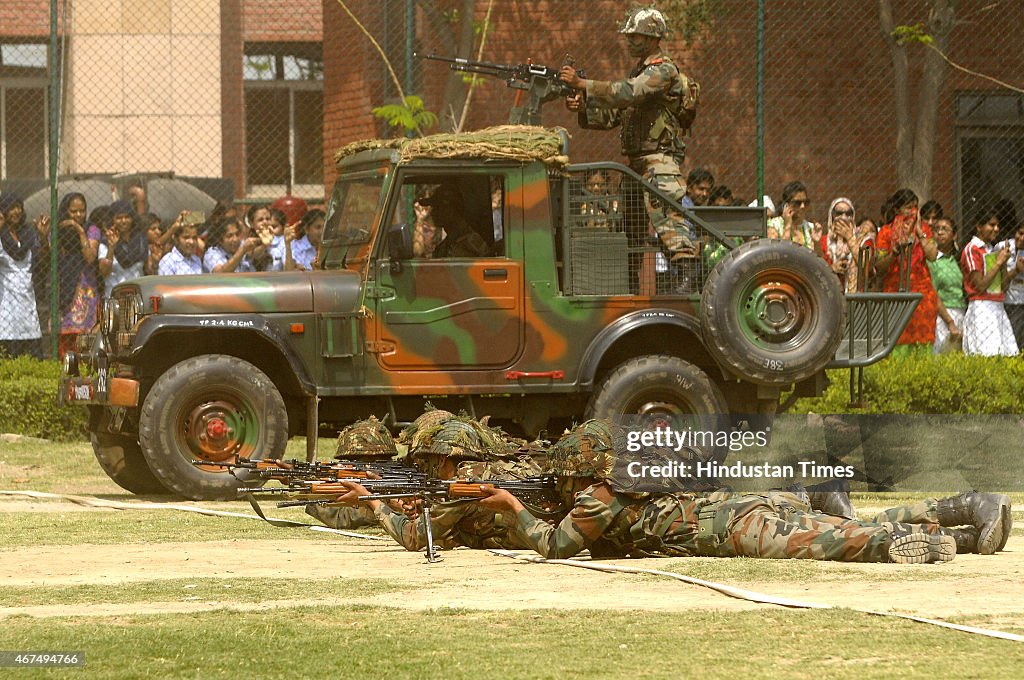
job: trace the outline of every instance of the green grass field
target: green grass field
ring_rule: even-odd
[[[581,608],[485,610],[399,606],[417,592],[412,585],[382,576],[363,578],[331,577],[329,564],[308,564],[298,573],[283,572],[269,578],[229,578],[197,572],[195,577],[142,578],[120,582],[9,586],[0,576],[0,624],[0,650],[85,651],[87,665],[80,669],[0,669],[0,677],[177,678],[293,678],[297,677],[388,678],[583,678],[778,677],[787,679],[956,677],[1017,678],[1024,663],[1024,645],[843,609],[812,611],[763,606],[751,611],[715,610],[717,594],[707,591],[709,607],[674,611]],[[243,539],[271,549],[297,539],[325,544],[346,539],[304,530],[279,529],[258,521],[155,510],[77,510],[68,504],[0,496],[0,522],[4,528],[0,556],[45,547],[99,545],[142,544],[197,543]],[[743,586],[807,589],[824,583],[846,588],[948,589],[948,599],[971,587],[969,571],[952,580],[941,568],[878,569],[873,565],[741,559],[721,560],[697,558],[690,560],[643,560],[635,565]],[[0,443],[0,488],[84,494],[125,501],[134,499],[103,476],[87,444]],[[948,618],[954,622],[1024,634],[1024,603],[992,613],[976,610]],[[625,600],[637,589],[671,592],[695,587],[651,576],[623,574],[614,581]],[[488,588],[457,569],[457,559],[430,568],[430,587]],[[922,497],[917,492],[854,493],[857,506],[879,508]],[[11,609],[58,605],[77,615],[15,615]],[[204,502],[202,506],[249,513],[247,504]],[[563,568],[558,577],[568,584],[590,573]],[[509,564],[507,579],[529,579],[532,572]],[[345,603],[351,594],[396,606]],[[989,576],[992,600],[1004,600],[1003,588]],[[274,510],[273,515],[305,520],[300,510]],[[291,442],[288,455],[302,457],[305,444],[300,440]],[[1005,573],[1006,584],[1018,584],[1020,573]],[[1024,494],[1014,494],[1016,506],[1024,509]],[[161,497],[144,499],[175,504],[181,501]],[[409,561],[410,569],[429,569],[420,562]],[[1024,513],[1015,512],[1018,528],[1024,523]],[[325,439],[322,456],[333,448]]]
[[[224,612],[37,621],[23,617],[5,620],[2,635],[4,648],[85,650],[87,666],[82,675],[92,678],[152,677],[157,678],[293,678],[297,677],[348,678],[592,678],[784,677],[790,679],[956,677],[1015,678],[1024,664],[1024,645],[980,638],[903,621],[872,617],[848,611],[793,612],[780,610],[733,613],[697,612],[676,614],[590,611],[486,612],[459,610],[412,612],[383,608],[345,607],[302,607],[264,612]],[[21,670],[17,677],[41,677],[49,672]]]

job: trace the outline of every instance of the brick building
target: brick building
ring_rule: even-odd
[[[784,183],[799,178],[810,188],[815,218],[823,219],[831,197],[847,194],[858,203],[859,213],[876,216],[883,200],[896,189],[896,125],[892,61],[880,27],[877,4],[859,0],[768,0],[765,27],[765,189],[777,200]],[[958,215],[972,199],[1005,198],[1016,202],[1018,215],[1024,216],[1024,96],[989,80],[949,68],[938,105],[932,195]],[[703,84],[701,109],[689,147],[687,166],[704,165],[743,198],[754,199],[757,185],[756,110],[756,3],[749,0],[724,0],[711,32],[687,51],[671,40],[671,52],[683,69]],[[497,0],[493,6],[484,60],[519,63],[527,58],[557,66],[567,51],[594,77],[621,77],[631,63],[614,29],[628,3],[617,0],[547,0],[522,4]],[[345,45],[345,49],[325,48],[325,168],[330,177],[330,152],[346,141],[385,132],[366,112],[396,95],[375,49],[334,0],[324,0],[324,24],[330,45]],[[1024,52],[1006,29],[1024,21],[1024,0],[1007,0],[990,3],[962,3],[948,51],[953,61],[1000,80],[1024,87]],[[392,36],[381,43],[402,76],[402,1],[348,0],[347,4],[377,38]],[[574,160],[618,159],[616,134],[580,130],[556,101],[545,108],[545,123],[570,129]],[[433,3],[451,10],[463,5],[453,2],[417,3],[415,49],[452,55],[457,39],[424,8]],[[476,90],[467,129],[504,122],[511,95],[500,81],[488,81]],[[419,61],[414,68],[414,91],[425,96],[428,108],[439,112],[448,73],[443,64]],[[926,22],[929,2],[894,2],[897,25]],[[910,46],[911,106],[916,100],[923,46]],[[476,2],[475,20],[482,25],[487,2]]]
[[[68,0],[68,16],[59,16],[62,98],[61,174],[157,172],[232,178],[237,198],[277,197],[289,183],[302,195],[316,199],[333,179],[333,151],[350,140],[389,133],[369,112],[375,106],[396,100],[397,90],[379,53],[336,0]],[[873,215],[896,184],[893,66],[878,21],[877,4],[856,0],[768,0],[765,25],[764,178],[766,190],[777,199],[782,185],[796,177],[808,184],[819,220],[832,195],[852,196],[861,212]],[[711,31],[687,50],[675,39],[668,44],[681,67],[704,85],[701,109],[689,147],[687,166],[704,165],[742,197],[753,200],[757,189],[756,60],[756,4],[750,0],[722,0]],[[1024,215],[1024,100],[1020,93],[950,67],[938,106],[932,195],[957,213],[972,198],[1010,198]],[[630,63],[615,28],[626,3],[617,0],[494,0],[483,59],[490,61],[559,64],[568,51],[592,77],[618,77]],[[0,179],[46,176],[49,0],[6,0],[0,10]],[[392,61],[398,80],[442,116],[445,94],[466,86],[440,63],[417,61],[406,74],[406,48],[452,55],[461,41],[458,11],[474,6],[474,28],[481,28],[488,2],[465,0],[344,0]],[[1006,28],[1024,20],[1024,0],[1000,0],[981,4],[961,3],[949,50],[952,59],[970,69],[1019,86],[1024,54]],[[617,134],[578,130],[572,117],[555,102],[545,109],[545,123],[570,129],[574,160],[618,159]],[[464,129],[504,122],[512,94],[500,81],[486,80],[474,91]],[[897,1],[897,24],[926,21],[926,0]],[[911,95],[915,95],[922,47],[911,48]],[[414,6],[412,40],[407,42],[407,6]]]
[[[73,0],[58,18],[62,108],[60,173],[73,175],[167,172],[188,176],[232,178],[237,197],[277,197],[291,184],[297,193],[315,198],[322,194],[322,6],[319,0]],[[6,180],[43,178],[47,175],[49,2],[45,0],[9,0],[0,5],[0,162],[0,177]]]

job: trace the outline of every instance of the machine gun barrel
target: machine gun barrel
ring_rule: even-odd
[[[488,69],[496,72],[495,75],[510,75],[518,69],[516,65],[473,60],[457,57],[448,57],[432,54],[425,54],[413,53],[415,58],[445,62],[451,64],[452,70],[465,71],[472,69]]]

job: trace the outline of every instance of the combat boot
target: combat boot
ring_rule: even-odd
[[[972,526],[978,530],[978,552],[986,556],[1004,548],[1012,528],[1011,502],[1008,496],[1001,494],[981,493],[972,491],[954,497],[938,500],[936,508],[939,524],[945,527]]]
[[[822,513],[849,519],[857,519],[850,497],[850,489],[849,482],[844,479],[835,479],[830,481],[806,487],[812,509]]]
[[[887,548],[887,554],[890,562],[904,564],[921,564],[952,561],[957,553],[957,544],[953,536],[941,534],[911,533],[898,532],[891,535]]]
[[[948,532],[952,535],[956,543],[956,550],[957,554],[977,553],[978,549],[978,541],[979,531],[974,527],[968,526],[963,528],[951,529],[944,529],[943,533]]]

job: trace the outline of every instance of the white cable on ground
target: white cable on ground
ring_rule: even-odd
[[[511,550],[489,549],[491,553],[501,556],[534,563],[561,565],[612,573],[646,574],[667,577],[714,590],[728,596],[749,601],[795,608],[816,609],[834,609],[832,605],[778,597],[667,571],[566,559],[548,559],[535,555],[524,555]],[[92,497],[32,491],[0,490],[0,495],[19,496],[42,499],[62,500],[86,506],[125,510],[138,509],[174,510],[208,515],[264,520],[256,515],[208,509],[199,507],[146,502],[128,502],[105,500]],[[957,624],[912,615],[853,608],[849,609],[865,614],[900,618],[1009,641],[1024,642],[1024,636],[1006,632]],[[368,540],[390,541],[390,537],[380,537],[315,525],[302,525],[312,530]],[[280,522],[291,522],[287,520],[270,518]]]
[[[24,496],[34,498],[68,501],[79,505],[124,510],[138,509],[155,510],[175,510],[213,516],[219,516],[252,519],[263,521],[263,519],[253,514],[214,510],[200,507],[147,502],[126,502],[101,499],[92,497],[50,493],[26,490],[20,491],[0,490],[0,495],[15,496]],[[325,526],[305,525],[294,523],[298,526],[306,526],[311,530],[324,532],[356,538],[380,541],[391,541],[389,537],[374,536],[355,532],[330,528]],[[268,518],[281,522],[290,522],[291,520]]]
[[[534,554],[524,555],[511,550],[489,549],[491,553],[501,556],[534,563],[561,565],[612,573],[647,574],[672,578],[684,582],[709,588],[728,596],[749,601],[797,608],[820,609],[835,609],[833,605],[808,602],[773,596],[700,579],[676,573],[659,570],[565,559],[547,559]],[[1006,632],[951,623],[912,615],[855,608],[848,609],[865,614],[900,618],[1005,640],[1024,642],[1024,636]]]

